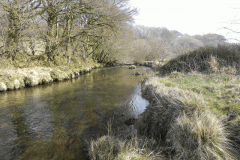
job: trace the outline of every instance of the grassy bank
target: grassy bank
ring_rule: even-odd
[[[238,87],[238,76],[223,74],[204,75],[197,73],[193,73],[185,74],[175,72],[165,77],[154,77],[147,80],[142,86],[143,96],[151,102],[143,114],[139,117],[137,129],[139,134],[165,142],[167,146],[169,154],[181,159],[238,159],[233,155],[239,153],[240,138],[239,113],[239,108],[236,100]]]
[[[45,84],[55,81],[62,81],[67,79],[71,79],[79,76],[80,75],[90,71],[92,69],[100,66],[101,65],[91,59],[82,60],[80,57],[71,58],[63,56],[57,56],[54,61],[48,61],[46,55],[33,56],[29,56],[25,54],[18,54],[13,61],[3,56],[0,60],[1,67],[0,68],[1,72],[0,73],[0,91],[14,90],[26,87],[30,87],[38,85]]]
[[[150,144],[154,139],[154,147],[150,147],[146,145],[147,150],[150,150],[152,156],[161,155],[152,159],[207,159],[240,159],[239,155],[240,151],[240,111],[239,107],[240,91],[239,60],[239,46],[219,46],[215,48],[211,47],[201,48],[185,55],[182,55],[162,65],[157,66],[156,69],[160,74],[160,76],[150,77],[142,83],[142,96],[151,102],[144,112],[139,116],[137,121],[134,126],[134,136],[130,140],[126,137],[116,138],[119,134],[115,134],[116,142],[113,144],[122,143],[122,141],[130,142],[137,137],[139,141],[145,139],[146,144]],[[108,150],[100,148],[92,147],[89,154],[94,155],[98,155],[104,151],[105,159],[118,159],[119,154],[124,152],[116,152],[116,156],[111,157]],[[101,137],[95,141],[91,145],[93,146],[101,142]],[[149,154],[142,152],[140,154],[144,157]],[[93,157],[91,159],[100,159]],[[126,159],[135,159],[131,157]]]
[[[163,84],[168,87],[177,87],[177,88],[190,91],[194,93],[202,96],[205,102],[209,107],[211,111],[215,113],[220,115],[224,115],[228,113],[229,110],[233,110],[238,114],[240,114],[240,110],[239,106],[240,100],[240,76],[238,75],[226,74],[227,73],[217,74],[208,74],[210,75],[195,73],[191,73],[185,74],[177,72],[172,72],[169,76],[162,78],[158,78],[157,82]],[[237,116],[236,121],[240,122],[239,116],[238,118]]]
[[[127,126],[120,131],[116,131],[114,135],[101,137],[91,143],[90,154],[94,160],[101,159],[108,159],[115,160],[120,159],[124,155],[124,159],[202,159],[239,159],[240,145],[240,136],[239,115],[237,104],[233,104],[230,107],[222,102],[218,102],[222,106],[217,106],[218,94],[209,89],[212,84],[217,84],[212,77],[219,76],[219,92],[226,92],[226,90],[232,90],[236,91],[237,88],[231,79],[226,80],[227,75],[222,74],[204,75],[197,73],[193,73],[185,74],[175,72],[165,77],[151,77],[142,83],[142,96],[151,102],[145,111],[139,116],[135,125]],[[143,145],[134,145],[139,143]]]

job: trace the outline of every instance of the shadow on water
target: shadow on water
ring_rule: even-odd
[[[59,83],[53,83],[45,85],[8,92],[4,92],[0,93],[0,159],[4,159],[8,160],[15,159],[22,159],[26,160],[39,159],[56,159],[60,160],[77,159],[87,159],[87,145],[91,140],[107,133],[106,127],[106,123],[117,114],[121,116],[123,120],[130,116],[136,117],[143,112],[148,102],[141,97],[140,81],[144,79],[152,71],[148,68],[140,67],[135,70],[130,70],[124,67],[120,68],[109,68],[97,69],[88,74],[80,76],[79,78]],[[137,71],[144,74],[140,76],[132,75]]]

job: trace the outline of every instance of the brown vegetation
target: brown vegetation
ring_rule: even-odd
[[[151,78],[142,84],[142,92],[144,97],[150,101],[150,105],[146,109],[138,118],[137,126],[138,134],[147,136],[149,138],[154,138],[155,140],[166,144],[165,152],[170,155],[169,156],[181,159],[234,159],[234,155],[238,152],[234,150],[235,142],[231,140],[232,134],[230,127],[226,127],[226,118],[224,117],[220,118],[214,114],[212,114],[210,109],[206,104],[202,96],[194,92],[187,90],[183,90],[176,87],[168,87],[158,81],[159,78],[155,77],[156,78]]]
[[[239,70],[240,66],[239,67],[240,61],[240,47],[237,45],[226,45],[220,46],[220,45],[216,47],[207,46],[209,47],[202,47],[186,54],[177,57],[171,60],[167,63],[161,67],[159,69],[160,74],[165,75],[175,71],[180,72],[185,72],[185,73],[194,71],[210,73],[211,72],[227,72],[227,71],[231,72],[235,72]]]

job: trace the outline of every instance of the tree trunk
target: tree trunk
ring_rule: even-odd
[[[18,2],[14,2],[17,3],[13,5],[17,5],[16,6],[12,6],[13,4],[10,4],[9,8],[6,9],[8,13],[9,30],[8,31],[7,39],[6,43],[7,47],[7,51],[9,51],[11,59],[14,60],[14,58],[16,54],[19,50],[19,40],[20,22],[20,18],[19,3]]]
[[[47,44],[46,43],[46,48],[45,52],[48,57],[48,60],[54,61],[54,57],[56,56],[57,52],[57,28],[56,30],[57,17],[55,13],[54,14],[53,10],[49,9],[48,16],[48,21],[47,19],[48,27],[47,36],[46,40]]]

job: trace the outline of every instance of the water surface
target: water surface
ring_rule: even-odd
[[[114,118],[114,114],[121,114],[123,120],[132,116],[136,117],[143,112],[148,102],[141,97],[140,85],[140,81],[144,79],[148,74],[152,73],[150,69],[145,67],[139,67],[135,70],[131,70],[125,67],[109,68],[97,69],[86,75],[82,75],[77,79],[70,80],[58,83],[56,82],[49,84],[14,91],[4,92],[0,92],[0,159],[22,159],[26,160],[39,159],[87,159],[87,146],[91,140],[107,133],[106,125],[109,120]],[[132,75],[137,71],[144,74],[140,76]]]

